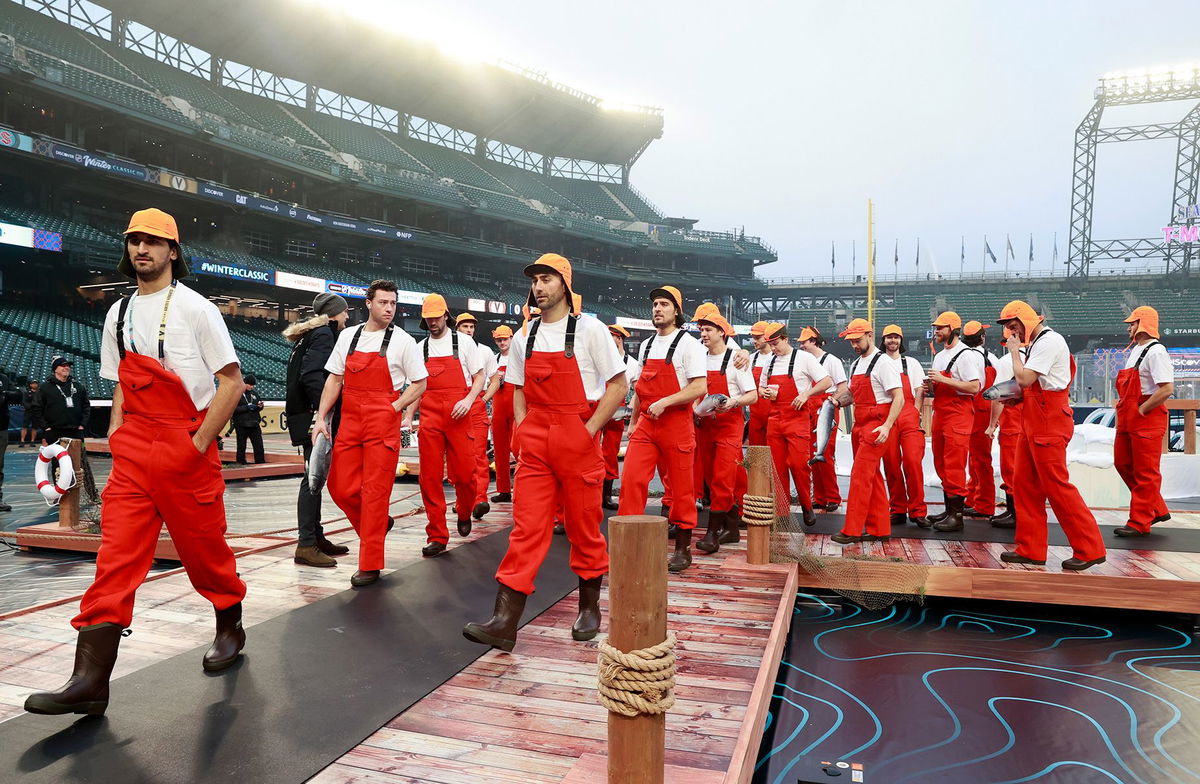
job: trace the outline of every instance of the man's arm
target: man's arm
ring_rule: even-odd
[[[466,396],[455,404],[452,410],[451,415],[452,419],[459,419],[466,415],[482,390],[484,381],[482,368],[474,374],[472,378],[472,385]]]
[[[114,432],[120,427],[123,422],[123,392],[121,387],[118,383],[114,388],[110,420],[107,434],[110,438]]]
[[[793,399],[792,404],[793,409],[798,410],[803,407],[812,396],[823,393],[832,386],[832,378],[827,376],[804,392],[799,394]]]
[[[483,396],[483,400],[485,404],[493,399],[497,393],[501,383],[502,377],[502,373],[498,372],[493,375],[488,384]]]
[[[624,399],[628,389],[628,383],[623,368],[618,373],[607,381],[604,393],[598,402],[595,411],[586,424],[589,434],[594,436],[611,418]]]
[[[231,362],[219,370],[214,375],[218,382],[218,387],[203,424],[192,437],[193,444],[201,453],[205,452],[219,433],[223,425],[229,420],[238,401],[245,389],[240,367],[237,362]]]
[[[979,380],[960,380],[945,376],[941,372],[930,369],[927,374],[927,378],[933,383],[943,385],[960,392],[975,394],[980,391],[981,383]]]
[[[873,429],[874,433],[878,434],[875,443],[882,444],[886,441],[892,427],[902,411],[904,403],[903,393],[900,388],[894,388],[889,392],[892,398],[887,418],[883,424]]]
[[[326,379],[313,426],[312,436],[314,440],[319,434],[324,433],[327,438],[331,438],[331,434],[326,423],[329,413],[340,395],[344,380],[343,375],[331,373]]]
[[[425,391],[427,386],[427,379],[423,379],[411,383],[393,404],[393,408],[399,413],[419,400]]]
[[[1174,386],[1173,382],[1163,382],[1158,384],[1156,389],[1145,402],[1139,406],[1139,412],[1144,416],[1156,409],[1174,394]]]
[[[629,424],[629,429],[631,433],[635,428],[639,418],[640,418],[638,397],[635,391],[631,397],[630,404],[631,412]]]
[[[514,409],[514,419],[513,432],[517,429],[525,417],[527,409],[522,386],[517,385],[514,389],[513,401]]]
[[[990,410],[989,422],[984,434],[989,438],[993,438],[1003,411],[1003,404],[999,401],[992,401]]]

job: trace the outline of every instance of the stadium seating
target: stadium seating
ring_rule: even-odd
[[[624,209],[598,182],[558,177],[551,177],[549,183],[551,188],[562,193],[572,201],[582,207],[584,213],[590,216],[598,216],[608,219],[623,221],[633,221],[635,217]]]
[[[548,205],[565,211],[582,212],[582,207],[552,188],[542,179],[523,169],[494,161],[474,158],[473,162],[495,177],[525,199],[534,199]]]
[[[660,223],[663,217],[643,196],[630,186],[618,183],[603,185],[606,189],[631,211],[638,220],[645,221],[649,223]]]
[[[397,141],[414,157],[442,177],[448,177],[460,183],[512,196],[517,196],[514,191],[498,179],[474,163],[470,157],[454,150],[417,140],[408,138]]]

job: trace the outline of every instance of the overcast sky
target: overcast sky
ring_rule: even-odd
[[[901,240],[900,273],[913,271],[916,238],[923,244],[921,272],[930,271],[929,249],[942,273],[958,273],[961,235],[967,238],[967,269],[980,269],[984,234],[1003,265],[1005,235],[1011,233],[1019,270],[1026,268],[1032,232],[1038,269],[1050,267],[1052,235],[1057,231],[1060,266],[1067,254],[1074,129],[1090,108],[1098,78],[1108,72],[1200,60],[1193,4],[1099,0],[1062,2],[874,2],[831,0],[824,2],[645,2],[563,3],[558,0],[444,0],[435,7],[466,40],[483,42],[494,53],[604,98],[651,103],[665,108],[665,131],[633,169],[632,183],[669,215],[700,219],[699,229],[745,228],[776,247],[781,261],[761,269],[762,276],[829,275],[831,242],[837,242],[838,274],[849,274],[852,240],[858,242],[858,273],[865,269],[866,199],[875,200],[880,273],[891,274],[894,240]],[[1103,145],[1098,158],[1095,238],[1158,237],[1170,210],[1174,141]],[[1105,126],[1182,117],[1190,106],[1170,104],[1146,109],[1109,109]],[[398,0],[387,4],[423,22],[431,7]]]

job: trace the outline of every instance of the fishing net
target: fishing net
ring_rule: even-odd
[[[79,493],[79,514],[78,529],[93,532],[99,532],[101,525],[101,502],[100,493],[97,487],[93,470],[85,448],[81,448],[77,478]]]
[[[899,556],[887,555],[881,543],[853,545],[844,549],[829,541],[828,537],[808,534],[802,515],[792,512],[788,487],[781,481],[775,469],[770,446],[751,446],[746,448],[746,467],[752,476],[758,471],[764,471],[771,478],[770,497],[775,514],[770,535],[770,555],[772,563],[796,563],[800,567],[800,586],[827,588],[868,609],[879,609],[900,601],[922,601],[928,568]]]

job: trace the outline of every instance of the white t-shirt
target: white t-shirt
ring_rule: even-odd
[[[1007,351],[997,359],[996,370],[995,385],[1013,379],[1015,375],[1011,353]]]
[[[505,380],[504,375],[505,375],[508,363],[508,355],[502,355],[498,353],[493,356],[493,375],[501,375],[501,380]]]
[[[765,353],[758,351],[753,352],[753,358],[752,367],[765,369],[769,364],[771,359],[774,355],[773,351],[768,351]]]
[[[608,381],[627,369],[607,327],[595,317],[584,314],[579,316],[575,327],[574,355],[581,377],[587,401],[598,401],[602,396]],[[541,323],[535,336],[534,351],[562,353],[565,349],[567,318],[563,318],[553,323]],[[525,384],[524,366],[528,335],[518,334],[513,339],[510,348],[505,382],[521,386]]]
[[[932,370],[940,372],[944,371],[954,357],[958,356],[950,371],[951,378],[962,381],[978,381],[982,387],[984,380],[984,358],[978,350],[969,348],[960,341],[952,348],[946,348],[936,353],[932,363]],[[958,395],[970,397],[973,393],[955,390]]]
[[[1025,368],[1038,373],[1040,386],[1047,391],[1058,391],[1066,389],[1071,382],[1070,352],[1066,342],[1062,335],[1046,328],[1029,347],[1024,360]]]
[[[680,389],[684,388],[691,379],[706,377],[707,364],[705,358],[706,350],[696,338],[684,331],[673,356],[672,363],[675,369]],[[664,359],[679,330],[675,330],[665,336],[655,335],[648,339],[652,341],[648,356],[644,344],[638,349],[639,377],[643,365],[642,360],[644,356],[649,360],[660,360]]]
[[[901,387],[902,382],[897,363],[889,358],[886,354],[882,354],[877,349],[869,354],[858,358],[851,363],[851,376],[860,376],[865,374],[873,359],[877,354],[881,354],[879,360],[876,361],[871,373],[870,381],[875,398],[876,404],[890,404],[892,399],[890,392]]]
[[[432,335],[417,343],[418,356],[424,363],[424,355],[425,345],[429,344],[429,358],[446,357],[453,357],[453,336],[457,335],[459,354],[459,359],[462,369],[465,383],[468,389],[472,386],[474,374],[484,369],[481,354],[477,349],[477,345],[470,336],[446,330],[441,338],[435,339]]]
[[[897,367],[897,372],[901,374],[907,374],[910,389],[914,395],[923,385],[926,375],[920,362],[916,358],[901,354],[894,361]]]
[[[756,388],[750,369],[739,370],[734,367],[734,357],[731,355],[725,370],[725,375],[729,397],[735,400],[752,390]],[[706,371],[719,371],[725,359],[725,352],[715,355],[706,351]],[[703,399],[703,397],[694,402],[694,406],[698,406]]]
[[[836,389],[838,385],[847,382],[846,370],[841,360],[827,351],[822,357],[817,360],[820,365],[826,369],[827,373],[832,379],[832,389]]]
[[[394,389],[401,389],[406,383],[423,380],[428,376],[414,339],[398,327],[394,327],[387,351],[386,359]],[[366,331],[365,324],[341,330],[334,348],[325,366],[325,370],[332,374],[345,375],[346,360],[355,334],[359,334],[359,339],[355,347],[355,353],[379,353],[386,330]]]
[[[627,354],[622,356],[625,366],[627,381],[631,389],[633,387],[640,375],[640,366],[637,360]]]
[[[1132,368],[1145,350],[1145,357],[1139,368],[1139,376],[1141,384],[1141,394],[1146,395],[1151,394],[1157,390],[1157,385],[1161,383],[1170,383],[1174,381],[1173,366],[1166,348],[1160,342],[1147,349],[1143,346],[1132,346],[1126,361],[1125,368]]]
[[[177,375],[198,411],[207,409],[215,394],[214,374],[223,367],[239,362],[227,328],[217,307],[211,302],[182,283],[176,283],[168,312],[164,344],[164,367]],[[125,334],[125,349],[157,359],[158,349],[158,333],[164,305],[170,286],[152,294],[143,296],[134,295],[126,315]],[[119,351],[116,341],[116,325],[120,304],[118,300],[108,311],[103,329],[100,376],[118,382]]]
[[[831,374],[810,353],[794,348],[788,356],[776,356],[773,368],[769,364],[760,377],[760,387],[765,389],[770,383],[771,375],[785,375],[794,355],[796,360],[792,368],[792,376],[798,393],[804,393]]]
[[[485,385],[497,371],[498,367],[497,359],[497,355],[485,346],[481,344],[477,344],[477,350],[479,355],[481,366],[484,372]]]

